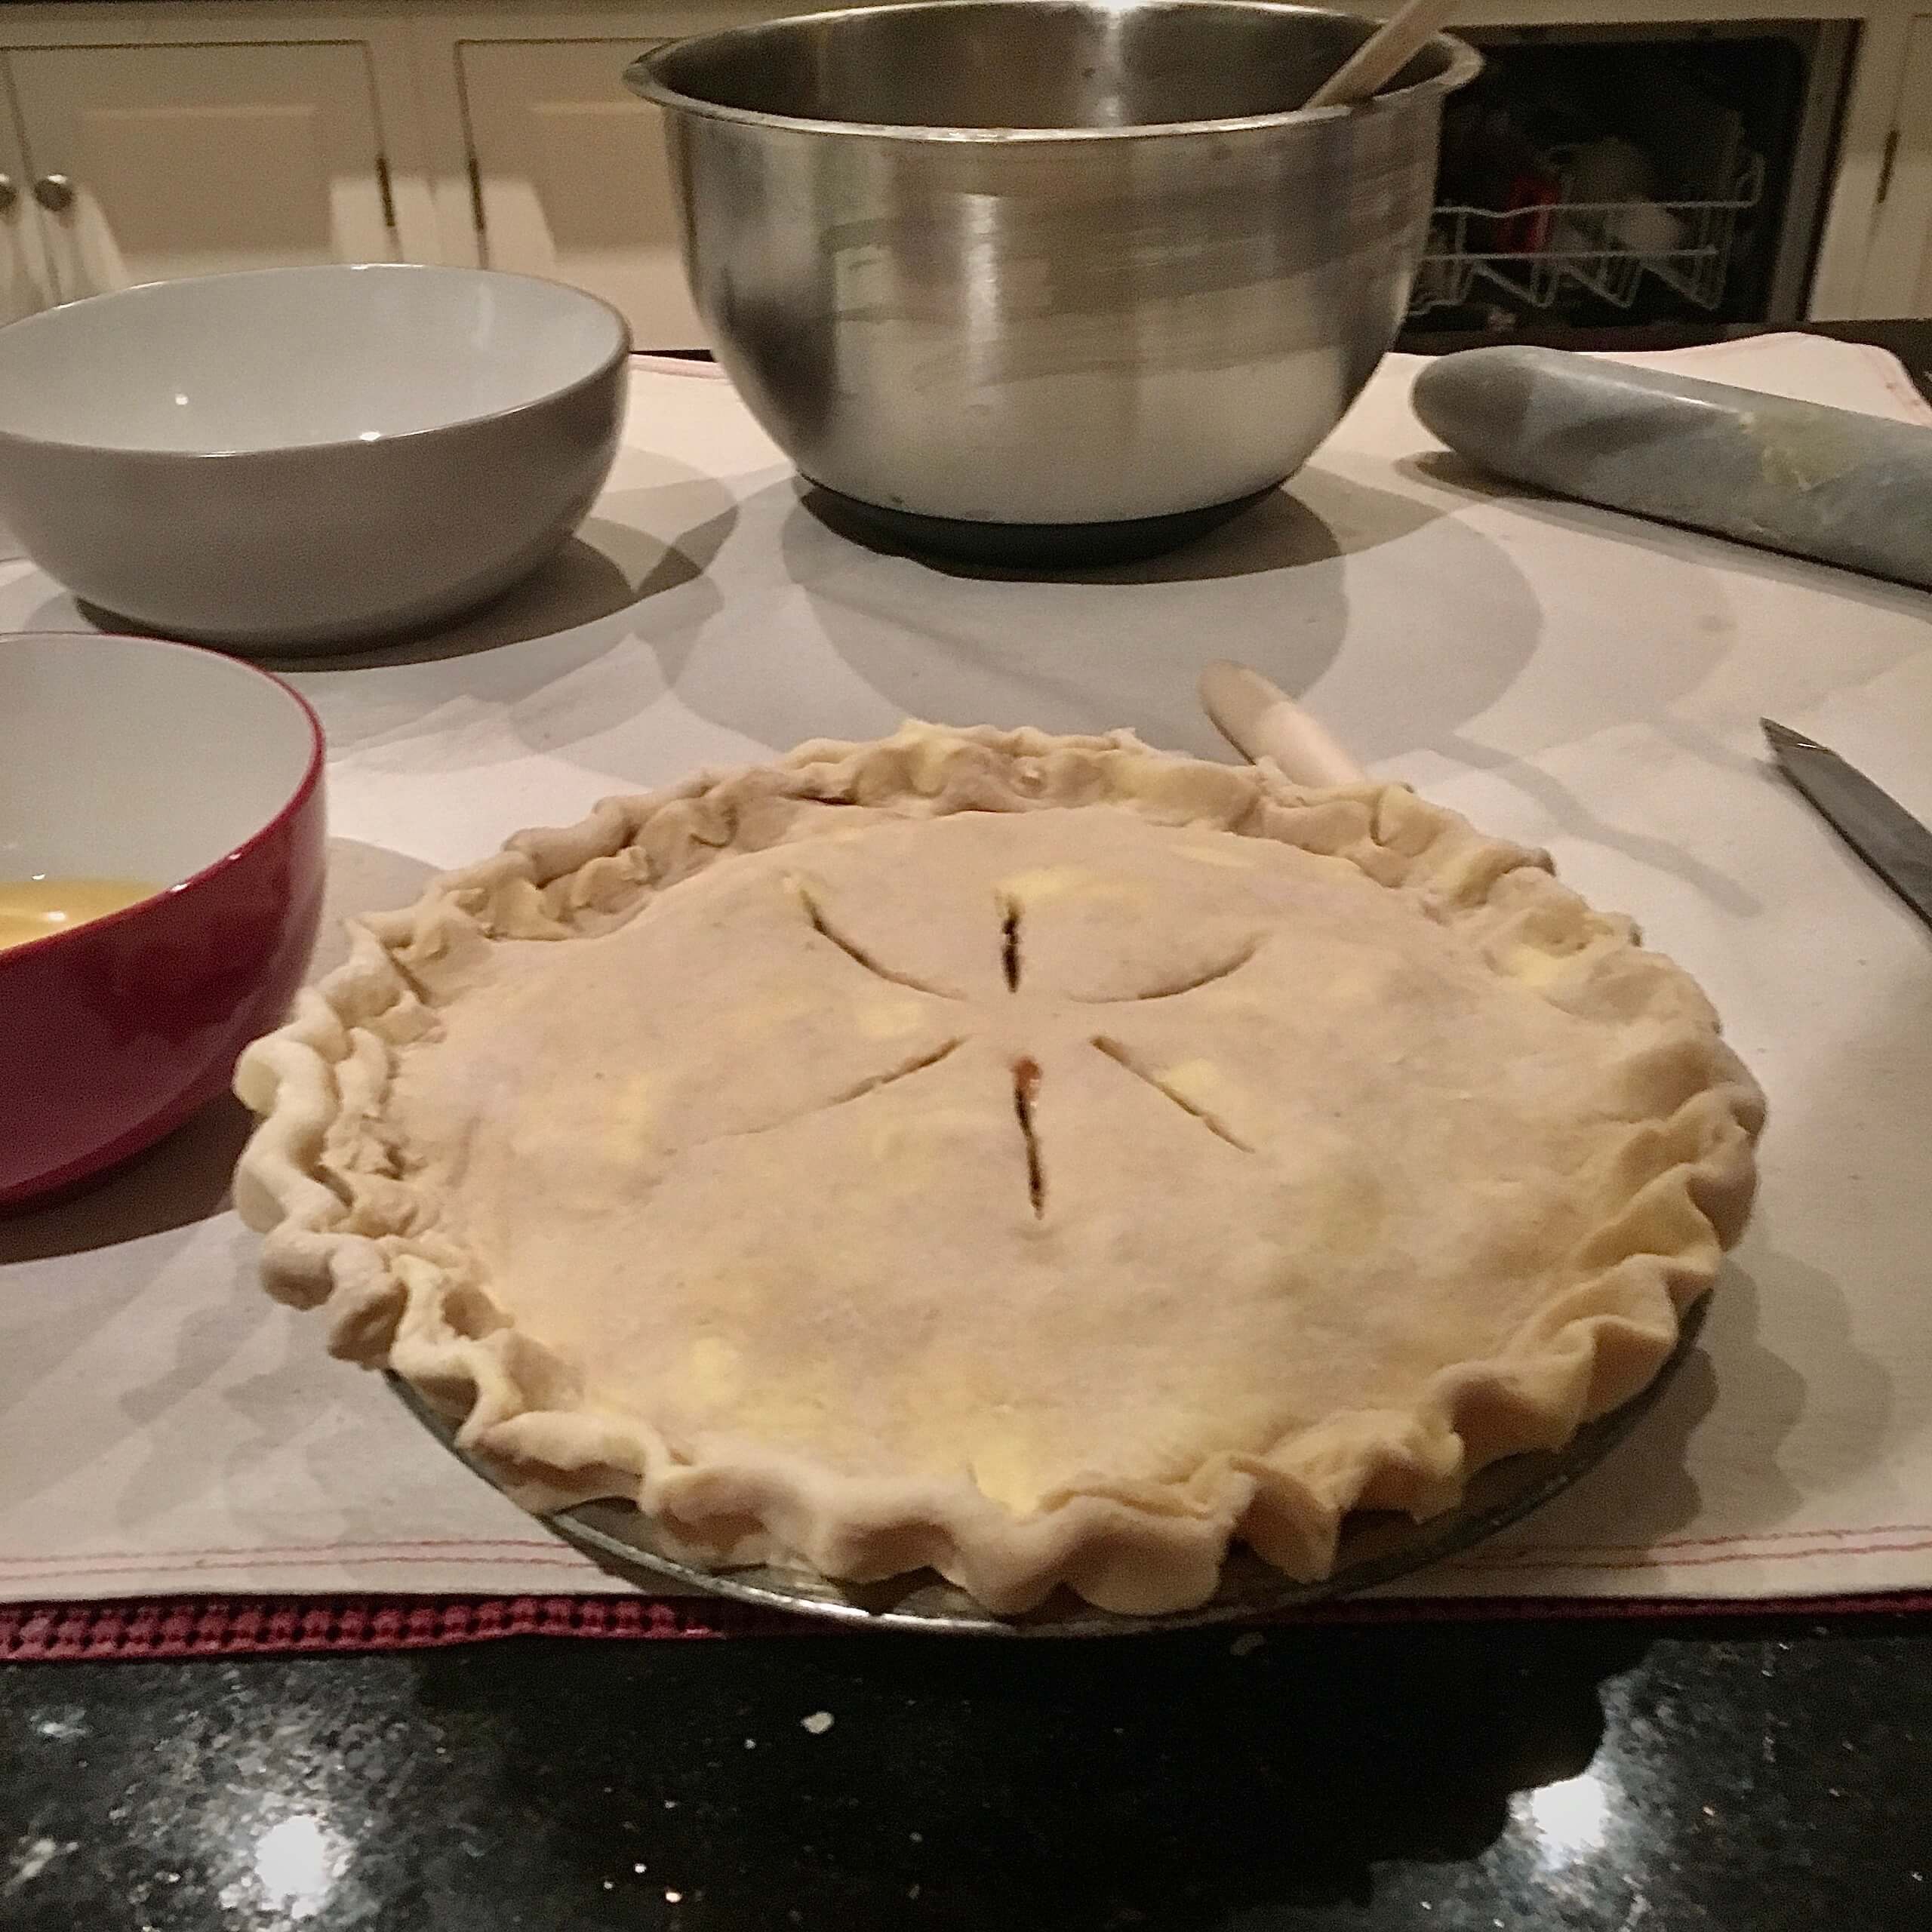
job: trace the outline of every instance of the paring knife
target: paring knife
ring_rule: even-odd
[[[1932,928],[1932,832],[1875,784],[1832,751],[1798,732],[1767,718],[1760,721],[1773,755],[1786,775],[1848,844],[1928,925]]]
[[[1767,718],[1760,721],[1774,756],[1787,777],[1860,857],[1932,928],[1932,832],[1840,756],[1800,733]],[[1361,783],[1366,775],[1362,768],[1315,718],[1264,676],[1248,667],[1224,660],[1211,664],[1201,674],[1198,687],[1204,710],[1229,742],[1251,760],[1270,757],[1291,782],[1316,788]]]

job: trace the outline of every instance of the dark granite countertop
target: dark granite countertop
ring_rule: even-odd
[[[808,1636],[621,1643],[539,1639],[389,1657],[21,1666],[0,1677],[0,1926],[36,1932],[238,1927],[594,1932],[595,1928],[987,1927],[1264,1932],[1287,1927],[1654,1928],[1925,1928],[1932,1920],[1932,1623],[1880,1618],[1660,1625],[1604,1620],[1276,1629],[1256,1647],[1219,1634],[1037,1644]]]
[[[1821,1619],[1453,1620],[1029,1644],[816,1635],[635,1643],[529,1639],[388,1656],[17,1665],[0,1670],[0,1927],[5,1932],[201,1932],[217,1927],[597,1932],[598,1928],[1131,1928],[1189,1932],[1432,1927],[1484,1932],[1799,1932],[1932,1929],[1932,1618],[1870,1613]],[[1838,327],[1895,349],[1924,384],[1932,325]]]

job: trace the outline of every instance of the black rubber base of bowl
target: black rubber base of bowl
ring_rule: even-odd
[[[1276,486],[1202,508],[1146,518],[1100,522],[1008,523],[951,518],[885,508],[804,480],[804,503],[828,527],[852,540],[887,552],[992,567],[1062,569],[1129,563],[1161,555],[1201,537],[1272,493]]]

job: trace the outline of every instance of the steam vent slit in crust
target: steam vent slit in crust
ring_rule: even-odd
[[[1563,1441],[1651,1379],[1748,1212],[1762,1099],[1687,977],[1555,881],[1543,856],[1496,841],[1396,786],[1301,790],[1273,773],[1160,754],[1132,738],[909,726],[881,742],[808,744],[777,762],[607,802],[579,826],[534,832],[354,931],[351,958],[242,1060],[237,1090],[262,1118],[237,1178],[272,1294],[325,1311],[337,1352],[399,1373],[461,1424],[461,1443],[534,1509],[614,1495],[635,1501],[675,1555],[709,1565],[785,1561],[856,1582],[934,1567],[998,1614],[1023,1611],[1063,1585],[1106,1609],[1154,1614],[1208,1599],[1232,1539],[1299,1580],[1327,1575],[1350,1509],[1442,1510],[1484,1463]]]

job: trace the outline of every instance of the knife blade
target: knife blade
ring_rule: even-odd
[[[1798,731],[1764,718],[1760,722],[1773,756],[1786,776],[1860,857],[1928,925],[1932,928],[1932,832],[1878,786],[1835,753]]]

